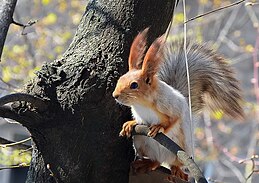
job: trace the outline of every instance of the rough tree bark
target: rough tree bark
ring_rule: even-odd
[[[13,18],[12,20],[14,10],[16,5],[17,0],[1,0],[0,7],[0,17],[1,15],[0,22],[0,59],[1,61],[1,57],[5,41],[6,37],[9,27],[13,20]]]
[[[33,80],[25,86],[24,92],[44,99],[48,104],[47,110],[39,110],[42,108],[33,106],[29,108],[25,105],[13,105],[12,109],[2,108],[2,115],[8,116],[18,119],[17,114],[21,118],[21,122],[30,132],[34,142],[33,158],[29,172],[27,182],[47,183],[54,182],[89,182],[124,183],[128,182],[129,167],[134,155],[131,142],[118,136],[122,123],[131,118],[128,109],[117,105],[111,95],[119,76],[127,71],[127,61],[131,42],[138,32],[150,26],[149,42],[165,32],[173,14],[175,0],[167,0],[162,1],[152,0],[102,0],[98,1],[92,0],[88,5],[72,42],[70,46],[60,59],[44,65]]]

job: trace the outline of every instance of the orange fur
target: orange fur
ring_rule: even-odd
[[[177,177],[183,180],[188,181],[188,175],[183,172],[179,166],[172,166],[171,169],[171,173],[173,177]]]
[[[164,128],[165,132],[165,133],[171,129],[176,123],[178,119],[178,118],[176,115],[173,119],[172,116],[168,116],[168,115],[161,112],[157,110],[157,107],[155,101],[150,102],[150,101],[143,99],[138,99],[139,103],[148,108],[152,109],[159,117],[160,121],[160,125]]]
[[[153,137],[162,129],[166,135],[189,153],[192,153],[192,134],[192,129],[189,130],[190,119],[188,114],[188,104],[185,97],[189,95],[186,92],[187,81],[185,77],[186,73],[185,64],[182,58],[182,43],[177,45],[166,46],[166,51],[162,53],[163,43],[163,37],[156,39],[149,48],[145,55],[146,47],[147,28],[136,36],[132,44],[128,61],[129,67],[129,71],[120,78],[113,93],[113,95],[119,103],[127,106],[132,107],[132,112],[138,124],[144,123],[150,126],[151,133],[149,135]],[[195,85],[191,85],[192,94],[191,99],[193,104],[192,108],[196,115],[204,108],[205,104],[213,111],[221,108],[227,114],[234,117],[244,115],[239,100],[242,101],[237,81],[233,76],[233,71],[228,66],[222,58],[204,45],[193,45],[188,46],[188,55],[190,54],[188,61],[192,67],[189,67],[191,79]],[[140,154],[149,156],[153,161],[142,163],[141,169],[144,168],[150,169],[151,165],[156,165],[158,161],[168,163],[171,167],[172,175],[187,180],[188,177],[181,169],[182,164],[177,160],[173,154],[151,139],[144,137],[138,137],[134,138],[134,144],[137,150]],[[130,134],[132,128],[133,122],[126,122],[123,126],[122,135],[126,135]],[[205,94],[209,93],[208,98]],[[165,63],[161,64],[164,59]]]
[[[157,72],[159,68],[160,63],[162,60],[162,53],[161,49],[162,45],[162,37],[160,37],[155,40],[149,48],[144,59],[142,68],[143,74],[147,76],[147,77],[151,77],[155,75]]]
[[[161,49],[162,45],[162,37],[156,39],[153,43],[149,48],[144,58],[142,68],[138,65],[142,62],[144,51],[146,44],[146,37],[148,29],[146,29],[137,35],[132,44],[130,52],[129,61],[129,70],[126,74],[119,78],[115,89],[112,96],[119,96],[119,99],[122,104],[129,106],[136,103],[140,104],[155,111],[158,116],[160,120],[160,124],[164,129],[166,134],[178,121],[180,119],[176,116],[172,117],[158,111],[157,108],[155,99],[151,97],[156,95],[158,78],[155,74],[159,68],[159,64],[161,63],[162,53]],[[130,89],[130,84],[133,82],[138,82],[139,88],[134,90]],[[150,79],[151,83],[149,85],[144,81],[148,78]],[[182,137],[180,142],[184,142],[183,137]],[[185,144],[180,144],[182,148]]]
[[[183,129],[181,128],[178,133],[177,135],[176,133],[176,137],[180,143],[181,144],[177,144],[181,147],[184,148],[185,146],[185,142],[184,144],[185,138],[185,137],[183,133]]]
[[[146,37],[148,30],[148,28],[146,28],[146,29],[138,34],[134,40],[131,46],[129,58],[128,62],[129,64],[129,70],[135,69],[139,69],[141,68],[142,60],[144,56],[144,53],[146,49]]]
[[[163,128],[165,133],[169,132],[181,119],[177,116],[170,116],[158,110],[158,107],[156,103],[156,99],[158,87],[158,79],[156,75],[155,75],[159,68],[159,66],[162,60],[162,39],[161,37],[155,40],[148,50],[143,60],[146,44],[146,37],[148,29],[146,29],[137,35],[132,44],[130,51],[129,60],[129,71],[125,74],[119,78],[115,89],[113,95],[117,101],[127,106],[131,106],[135,104],[139,104],[155,112],[159,119],[159,124],[154,125],[150,127],[153,132],[152,134],[156,135],[160,128]],[[143,169],[152,170],[159,166],[158,161],[153,161],[149,160],[146,162],[136,162],[136,169],[143,171]],[[132,130],[132,126],[136,124],[135,120],[131,121],[124,123],[120,135],[124,136],[128,136]],[[178,133],[177,140],[181,143],[177,144],[184,148],[185,146],[184,136],[182,128]],[[132,82],[136,82],[138,84],[138,88],[134,89],[130,87]],[[183,176],[178,167],[175,172],[176,175]],[[146,150],[141,148],[139,153],[145,156]],[[179,162],[177,161],[173,163],[173,164],[178,166]]]
[[[137,123],[136,124],[136,120],[130,120],[132,121],[128,121],[124,123],[122,129],[119,134],[120,136],[124,136],[127,135],[125,136],[130,137],[132,129],[133,129],[133,125],[134,127]]]
[[[149,159],[139,159],[141,160],[137,160],[132,163],[132,166],[135,172],[140,173],[146,173],[150,171],[154,170],[161,165],[160,164],[160,163],[156,161],[153,161]]]

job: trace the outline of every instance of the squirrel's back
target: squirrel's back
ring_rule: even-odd
[[[240,104],[242,100],[240,92],[239,84],[234,75],[233,71],[224,58],[220,56],[206,44],[199,44],[188,42],[186,47],[188,63],[189,65],[189,73],[191,89],[191,93],[192,109],[194,113],[198,113],[205,107],[213,111],[221,111],[225,114],[234,118],[243,118],[243,110]],[[187,98],[188,96],[187,71],[186,73],[184,46],[183,41],[179,41],[177,42],[167,43],[164,49],[164,62],[159,71],[158,76],[160,79],[178,90]]]

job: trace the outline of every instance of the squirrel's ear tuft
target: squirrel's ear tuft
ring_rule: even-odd
[[[143,62],[142,69],[143,74],[150,78],[157,73],[157,72],[159,68],[160,62],[161,62],[163,58],[162,59],[163,49],[164,37],[162,36],[158,38],[152,43],[152,44],[149,48],[147,52]]]
[[[136,69],[141,69],[141,66],[143,61],[144,53],[146,49],[146,41],[147,33],[149,28],[146,28],[146,29],[139,33],[135,38],[131,46],[128,63],[129,65],[129,70]]]

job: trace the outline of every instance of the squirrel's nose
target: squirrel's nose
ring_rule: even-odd
[[[118,99],[119,95],[120,94],[113,93],[113,97],[116,99]]]
[[[114,98],[117,99],[118,99],[119,95],[115,95]]]

